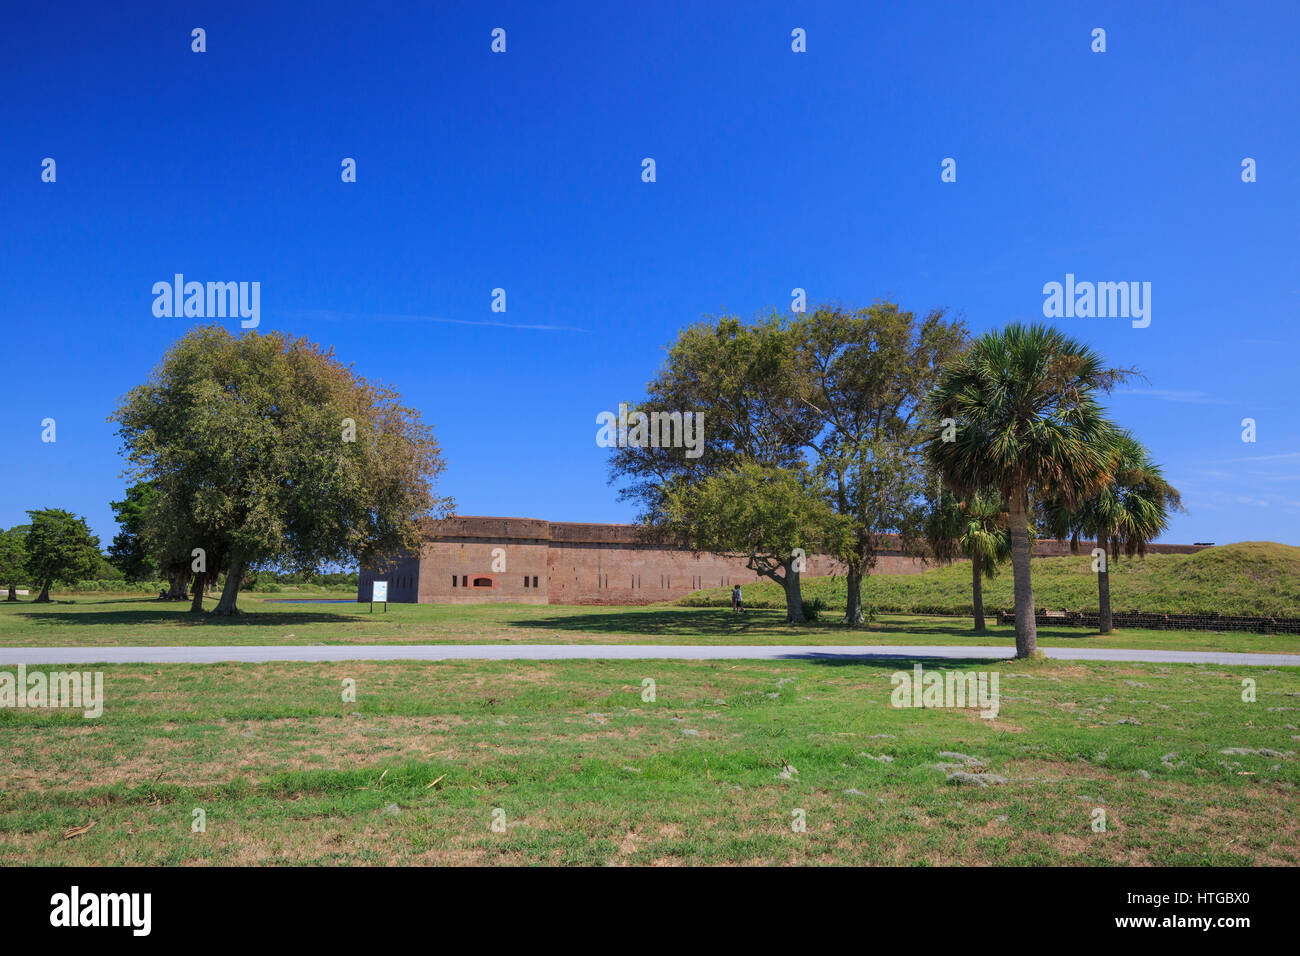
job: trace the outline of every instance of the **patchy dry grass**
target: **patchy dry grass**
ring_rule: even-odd
[[[0,710],[0,851],[9,863],[64,864],[783,864],[1300,864],[1300,671],[1294,669],[1070,663],[970,664],[1001,673],[1001,711],[995,721],[954,709],[894,709],[890,704],[892,664],[817,662],[516,661],[303,664],[123,665],[105,667],[105,714],[95,721],[64,711]],[[981,788],[948,783],[942,751],[969,755],[1006,782]],[[1258,702],[1242,702],[1242,677],[1258,681]],[[64,829],[93,820],[97,825],[83,837],[63,839]],[[190,831],[195,808],[207,811],[207,832]],[[341,700],[344,678],[357,681],[357,703]],[[1220,753],[1232,747],[1277,751],[1284,756]],[[645,677],[656,680],[656,700],[641,700]],[[490,829],[495,808],[504,810],[505,833]],[[792,829],[796,809],[806,814],[806,833]],[[1098,808],[1107,815],[1104,833],[1091,829]]]

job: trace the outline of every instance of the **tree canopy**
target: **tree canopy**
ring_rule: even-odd
[[[851,534],[832,536],[848,570],[849,601],[845,619],[853,625],[863,621],[860,582],[885,547],[922,545],[927,468],[923,455],[925,397],[942,364],[964,347],[965,327],[936,310],[920,318],[892,303],[879,303],[858,310],[825,304],[804,315],[763,314],[746,323],[730,315],[693,325],[680,333],[637,409],[662,412],[703,411],[707,430],[703,454],[693,459],[677,448],[626,448],[613,455],[610,481],[623,481],[621,497],[641,503],[643,521],[655,530],[681,526],[665,513],[671,488],[680,497],[681,484],[698,484],[746,465],[788,471],[784,481],[768,487],[805,489],[840,513]],[[802,546],[811,554],[818,529],[809,527]]]
[[[1171,513],[1182,510],[1181,495],[1164,477],[1162,469],[1154,462],[1149,451],[1129,431],[1121,430],[1116,435],[1111,479],[1071,507],[1058,500],[1045,501],[1042,508],[1051,532],[1058,537],[1070,537],[1072,552],[1078,552],[1081,538],[1092,538],[1109,557],[1145,555],[1147,543],[1157,537],[1166,529]],[[1099,599],[1099,631],[1108,634],[1112,627],[1108,560],[1097,564]]]
[[[847,541],[849,521],[836,513],[816,486],[794,470],[743,462],[732,468],[719,471],[698,482],[676,481],[666,490],[665,513],[673,537],[692,548],[717,554],[746,556],[748,568],[782,585],[786,592],[787,622],[803,622],[804,618],[798,580],[808,554],[841,552]]]
[[[818,413],[800,400],[797,390],[800,377],[797,352],[784,319],[775,312],[747,323],[730,316],[691,325],[680,332],[655,378],[647,385],[645,397],[634,404],[634,410],[644,413],[704,412],[705,439],[702,454],[692,459],[682,447],[628,447],[617,450],[610,462],[610,482],[624,482],[618,497],[639,504],[641,520],[651,525],[663,523],[666,490],[680,480],[696,481],[748,461],[763,467],[803,467],[806,447],[818,429]]]
[[[796,320],[792,330],[803,373],[799,386],[802,403],[817,411],[817,436],[809,442],[816,470],[828,486],[837,511],[851,521],[852,534],[843,555],[848,570],[846,624],[863,623],[861,578],[870,572],[886,543],[918,554],[923,548],[927,500],[925,495],[931,479],[922,450],[928,436],[924,402],[942,367],[966,346],[965,324],[947,319],[943,310],[934,310],[920,318],[894,303],[878,302],[868,307],[850,310],[838,305],[822,306]]]
[[[1115,459],[1117,431],[1096,398],[1132,371],[1108,368],[1097,352],[1050,327],[1014,324],[981,335],[969,350],[943,368],[929,397],[931,438],[926,447],[928,457],[945,482],[961,496],[994,487],[1008,504],[1016,610],[1017,656],[1024,657],[1036,654],[1036,627],[1031,578],[1028,519],[1032,496],[1058,501],[1071,508],[1110,480]]]
[[[49,602],[49,590],[55,582],[70,582],[93,576],[100,565],[99,539],[91,533],[85,519],[61,509],[42,509],[27,512],[31,520],[24,542],[26,556],[25,567],[32,579],[41,586],[37,602]]]
[[[334,358],[333,351],[280,332],[233,335],[218,325],[195,328],[172,346],[147,381],[126,394],[113,415],[133,477],[154,484],[148,519],[165,551],[183,555],[202,548],[209,560],[220,557],[228,580],[215,613],[235,613],[238,583],[249,566],[272,566],[300,570],[350,559],[379,560],[400,549],[419,549],[422,518],[443,516],[451,507],[451,500],[435,496],[433,485],[445,466],[432,431],[390,388],[368,381]]]
[[[128,488],[124,500],[110,502],[120,529],[111,542],[108,552],[110,562],[121,571],[127,580],[134,582],[154,579],[158,573],[158,563],[144,535],[146,507],[154,491],[152,484],[141,482]]]
[[[976,631],[985,631],[982,592],[982,579],[994,579],[999,563],[1010,557],[1009,516],[1002,496],[994,490],[981,490],[960,499],[948,489],[944,488],[930,510],[926,521],[927,537],[932,555],[940,560],[950,562],[962,554],[972,562],[972,602]]]
[[[19,525],[0,533],[0,586],[8,589],[7,601],[16,600],[16,587],[26,576],[26,536],[30,525]]]

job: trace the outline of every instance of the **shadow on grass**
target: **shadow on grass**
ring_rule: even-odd
[[[692,637],[711,636],[741,639],[748,637],[854,639],[868,645],[881,637],[913,638],[922,643],[930,639],[945,639],[969,643],[991,641],[1000,646],[1004,642],[1014,647],[1014,630],[1010,625],[977,631],[964,618],[941,618],[900,615],[882,616],[862,627],[851,628],[838,621],[821,621],[798,625],[786,624],[784,611],[756,609],[740,615],[725,609],[703,608],[637,609],[622,607],[580,613],[504,621],[508,626],[530,629],[545,629],[592,634],[634,634]],[[1072,639],[1095,637],[1095,633],[1082,629],[1039,627],[1039,638]]]
[[[12,602],[0,598],[0,608],[16,608],[67,606],[82,606],[112,604],[142,604],[147,603],[174,607],[180,605],[180,601],[168,602],[160,602],[154,596],[127,597],[117,596],[93,600],[62,598],[55,597],[46,602],[38,602],[33,599],[22,599]]]
[[[912,635],[921,636],[945,636],[973,641],[984,640],[1008,641],[1014,643],[1014,625],[1004,625],[977,631],[961,618],[947,618],[901,615],[887,615],[888,619],[879,618],[868,626],[856,630],[865,634],[870,633],[898,636]],[[1077,639],[1099,637],[1098,633],[1085,628],[1051,627],[1038,626],[1037,633],[1038,638],[1067,639]]]
[[[37,626],[55,626],[60,627],[81,626],[108,627],[170,624],[183,626],[228,627],[248,626],[285,627],[335,623],[339,624],[354,623],[361,619],[347,615],[309,612],[242,612],[234,617],[216,616],[207,611],[193,614],[177,606],[179,601],[171,606],[125,611],[98,611],[91,613],[68,611],[44,611],[30,612],[24,616],[25,620]]]
[[[514,620],[503,622],[513,627],[601,634],[636,634],[698,636],[702,634],[743,636],[749,634],[785,632],[793,628],[805,627],[810,631],[832,631],[836,626],[820,622],[806,625],[787,625],[784,612],[761,610],[749,611],[742,615],[723,609],[639,609],[619,607],[591,612]]]
[[[868,657],[849,657],[814,652],[784,655],[779,659],[810,663],[831,667],[872,667],[877,669],[893,671],[908,670],[913,663],[923,664],[926,670],[975,669],[988,669],[990,665],[1001,663],[1004,658],[954,658],[912,654],[906,655],[888,656],[888,648],[882,648],[881,652]]]

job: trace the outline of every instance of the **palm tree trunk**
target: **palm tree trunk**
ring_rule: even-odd
[[[971,560],[972,569],[973,599],[975,630],[980,633],[986,630],[982,596],[982,575],[978,553],[974,553]]]
[[[1108,635],[1112,629],[1112,618],[1110,597],[1108,559],[1106,565],[1098,573],[1099,607],[1099,633]]]
[[[245,566],[244,559],[233,558],[230,562],[224,587],[220,598],[216,607],[212,613],[221,616],[227,616],[237,614],[237,597]]]
[[[1022,488],[1013,491],[1009,498],[1011,557],[1014,583],[1015,623],[1017,658],[1027,658],[1035,655],[1037,651],[1036,625],[1031,574],[1031,562],[1028,533],[1028,513],[1027,490]]]

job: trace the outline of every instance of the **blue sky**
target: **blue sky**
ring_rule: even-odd
[[[363,374],[391,383],[434,424],[449,465],[442,488],[464,512],[594,521],[629,521],[595,441],[597,412],[640,394],[679,328],[708,314],[789,308],[791,289],[855,305],[889,297],[916,311],[947,306],[978,331],[1041,315],[1046,281],[1150,281],[1153,322],[1142,330],[1119,318],[1061,318],[1056,324],[1149,379],[1111,398],[1112,414],[1146,441],[1186,499],[1165,541],[1275,540],[1300,545],[1300,433],[1294,398],[1298,372],[1300,156],[1300,5],[1293,3],[660,3],[650,4],[22,4],[9,9],[0,39],[0,281],[5,315],[0,526],[21,523],[26,508],[63,507],[85,515],[107,544],[115,529],[108,502],[123,493],[122,460],[107,418],[120,395],[142,379],[193,320],[153,317],[151,285],[183,272],[189,280],[261,281],[261,330],[284,329],[331,345]],[[357,159],[357,183],[340,182],[342,158]],[[206,29],[207,53],[190,52],[192,28]],[[507,53],[489,51],[494,27],[507,30]],[[1241,182],[1242,158],[1257,160],[1258,182]],[[507,313],[490,311],[494,287],[507,289]],[[939,181],[943,158],[957,160],[957,182]],[[657,183],[641,182],[642,158],[656,159]],[[56,419],[57,442],[41,442],[41,419]],[[57,182],[40,181],[44,157],[57,160]],[[793,28],[806,30],[807,53],[791,52]],[[1091,52],[1093,28],[1106,29],[1106,53]],[[1257,442],[1240,440],[1245,417],[1257,420]]]

